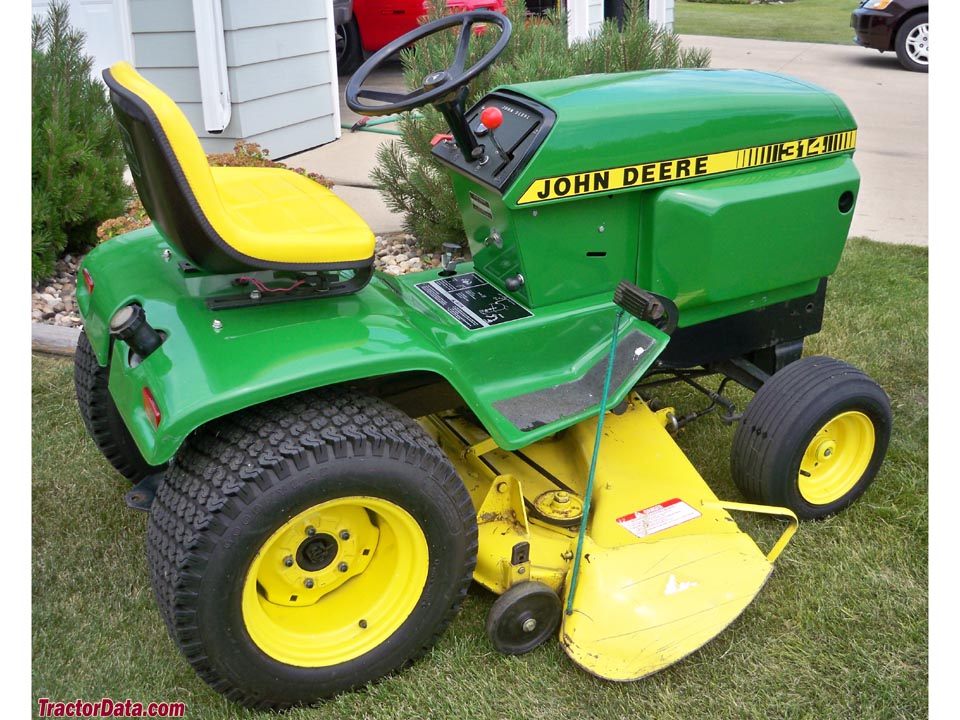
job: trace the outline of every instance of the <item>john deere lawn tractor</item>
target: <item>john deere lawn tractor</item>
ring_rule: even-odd
[[[491,644],[504,653],[524,653],[554,637],[585,671],[613,681],[637,680],[680,660],[724,630],[759,593],[800,519],[822,518],[846,507],[865,491],[881,465],[891,431],[890,402],[873,379],[838,359],[802,356],[804,338],[821,327],[827,279],[838,265],[858,193],[855,121],[838,97],[794,78],[748,71],[670,70],[590,76],[499,87],[467,109],[467,84],[503,51],[512,30],[505,16],[480,10],[429,22],[371,57],[347,85],[347,103],[367,116],[396,113],[433,103],[448,121],[450,135],[438,137],[432,152],[451,177],[467,233],[470,263],[450,249],[442,268],[392,278],[372,271],[375,238],[363,220],[329,191],[288,170],[209,167],[194,131],[172,101],[124,62],[104,72],[134,179],[153,226],[112,239],[87,255],[77,296],[85,323],[75,358],[79,409],[96,444],[133,486],[127,504],[149,511],[147,557],[157,604],[174,641],[202,678],[229,698],[258,708],[310,703],[375,680],[419,657],[445,630],[473,580],[497,594],[486,624]],[[712,408],[736,426],[730,461],[742,498],[719,500],[674,442],[676,429]],[[407,94],[369,88],[369,74],[394,52],[431,34],[460,31],[454,61]],[[782,536],[764,552],[732,517],[745,512],[779,517]],[[654,399],[673,382],[701,390],[709,406],[684,416]],[[481,25],[498,34],[487,53],[468,67],[470,42]],[[732,381],[756,393],[742,411],[723,392]]]

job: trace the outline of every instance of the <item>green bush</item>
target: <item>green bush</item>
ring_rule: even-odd
[[[50,6],[46,19],[34,17],[32,27],[32,273],[34,280],[49,275],[55,261],[64,250],[79,251],[94,243],[96,226],[103,220],[121,213],[132,193],[123,180],[125,161],[119,134],[102,84],[91,76],[92,60],[82,52],[86,35],[70,26],[66,1],[58,0]]]
[[[527,18],[523,0],[508,0],[507,11],[513,26],[513,36],[505,51],[491,67],[472,82],[467,108],[495,85],[567,77],[584,74],[633,71],[653,68],[703,67],[709,64],[709,51],[682,49],[676,35],[648,22],[643,3],[636,12],[627,11],[621,32],[614,21],[607,21],[597,35],[568,47],[565,17],[551,14],[538,18]],[[424,250],[435,251],[445,242],[463,243],[464,231],[451,184],[446,173],[431,155],[430,139],[436,134],[449,131],[440,114],[431,105],[420,109],[418,116],[405,113],[398,122],[402,140],[383,145],[378,152],[378,166],[371,175],[387,205],[394,211],[403,214],[405,229],[418,238]],[[438,33],[402,54],[406,79],[409,87],[419,87],[423,78],[432,71],[450,66],[456,45],[456,33]],[[492,46],[500,34],[494,31],[472,38],[471,58],[478,58]],[[440,18],[445,12],[443,5],[432,0],[428,19]]]

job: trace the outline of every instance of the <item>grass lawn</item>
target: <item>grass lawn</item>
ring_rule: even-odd
[[[906,720],[927,717],[928,648],[927,250],[852,241],[830,285],[824,331],[808,342],[807,354],[831,354],[865,368],[889,392],[894,410],[894,432],[885,467],[867,494],[847,512],[822,522],[804,524],[779,561],[772,578],[743,616],[711,643],[678,664],[640,682],[619,684],[600,681],[575,667],[553,641],[520,658],[496,655],[484,635],[484,620],[494,597],[477,588],[434,650],[408,670],[359,692],[343,695],[316,708],[290,711],[288,718],[633,718],[692,720],[792,718]],[[177,652],[154,605],[144,558],[145,515],[124,508],[125,481],[106,464],[87,437],[75,408],[69,359],[33,356],[32,697],[64,701],[106,698],[186,703],[188,718],[269,717],[230,704],[202,683]],[[733,431],[712,414],[687,428],[680,443],[721,498],[740,499],[730,480],[727,457]],[[744,517],[742,524],[764,544],[780,530],[775,521]],[[703,405],[700,397],[668,396],[684,411]]]
[[[674,28],[678,34],[709,35],[774,40],[842,44],[853,44],[853,31],[850,27],[850,16],[858,4],[855,0],[797,0],[780,4],[721,4],[676,0]]]

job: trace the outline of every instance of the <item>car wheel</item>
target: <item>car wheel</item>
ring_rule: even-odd
[[[929,48],[929,32],[928,13],[920,13],[911,17],[902,25],[897,34],[895,42],[895,49],[899,61],[904,68],[917,72],[928,72],[929,62],[928,56]]]
[[[292,396],[238,413],[196,430],[178,453],[154,500],[148,525],[147,555],[155,597],[173,640],[201,677],[219,692],[244,705],[267,710],[309,703],[369,683],[412,662],[434,643],[459,608],[471,580],[477,549],[475,512],[466,488],[435,442],[407,416],[380,400],[351,392],[331,391]]]
[[[361,65],[363,58],[363,52],[357,19],[353,18],[345,24],[335,26],[335,33],[338,73],[343,76],[352,73]]]
[[[85,331],[80,332],[74,357],[74,382],[79,411],[87,431],[100,451],[119,473],[134,483],[138,483],[150,475],[163,471],[166,465],[152,466],[144,459],[124,422],[108,388],[109,367],[100,367]]]
[[[789,508],[802,519],[820,519],[846,508],[864,492],[877,474],[884,458],[891,433],[892,419],[889,400],[882,388],[864,372],[844,362],[826,357],[808,357],[795,361],[768,379],[749,403],[735,432],[731,455],[731,471],[735,483],[748,498],[761,503]]]

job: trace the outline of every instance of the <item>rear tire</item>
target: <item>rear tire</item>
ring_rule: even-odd
[[[100,451],[116,470],[133,483],[138,483],[148,476],[165,470],[166,465],[153,466],[144,459],[127,428],[108,389],[109,367],[100,366],[85,332],[80,332],[74,358],[74,382],[79,411],[87,431]]]
[[[462,481],[432,439],[411,419],[382,401],[352,392],[328,391],[292,396],[228,416],[196,431],[177,455],[153,503],[147,534],[148,561],[157,602],[176,645],[205,681],[232,700],[260,709],[306,704],[365,684],[401,668],[423,654],[438,638],[457,611],[468,589],[476,559],[477,533],[474,508]]]
[[[911,71],[925,73],[929,71],[929,32],[928,13],[918,13],[907,20],[898,31],[895,40],[895,50],[899,61],[904,68]]]
[[[802,519],[820,519],[850,506],[867,488],[880,470],[891,435],[892,415],[888,398],[880,386],[861,370],[841,361],[825,357],[809,357],[795,361],[771,377],[759,390],[748,406],[735,432],[731,455],[731,468],[734,481],[745,495],[756,502],[790,508]]]

